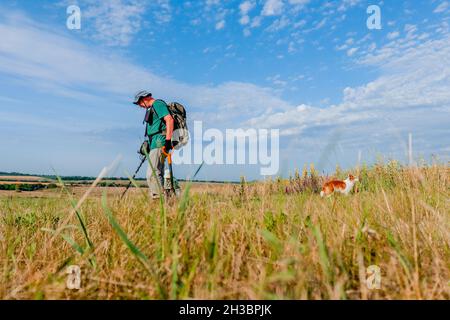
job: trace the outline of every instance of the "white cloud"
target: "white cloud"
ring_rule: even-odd
[[[408,33],[413,33],[417,31],[418,30],[416,25],[408,24],[406,24],[404,28],[404,31]]]
[[[247,0],[247,1],[242,2],[239,6],[240,13],[241,17],[239,21],[240,24],[242,25],[246,25],[250,22],[250,18],[248,14],[255,6],[255,3],[256,2]]]
[[[279,15],[282,13],[284,5],[283,2],[283,0],[266,0],[265,5],[264,3],[263,9],[261,14],[264,16],[270,16]]]
[[[82,17],[93,24],[93,28],[82,27],[82,31],[88,33],[96,40],[101,41],[110,46],[127,46],[132,40],[134,35],[140,31],[147,8],[147,3],[135,0],[117,0],[103,1],[81,0],[79,4],[82,9]],[[157,21],[166,22],[170,21],[170,7],[167,0],[158,0],[157,4],[159,5],[160,11],[158,15]],[[96,30],[93,32],[90,30]]]
[[[444,150],[448,147],[448,140],[441,138],[449,135],[448,122],[450,114],[450,45],[450,34],[439,39],[429,40],[406,50],[399,47],[392,47],[392,43],[380,48],[360,59],[362,65],[379,68],[380,76],[367,84],[357,87],[348,87],[343,91],[344,99],[338,104],[329,106],[325,108],[302,104],[297,107],[284,111],[263,114],[248,121],[248,125],[263,128],[280,128],[282,136],[289,136],[293,145],[289,145],[290,149],[298,148],[303,153],[309,153],[312,157],[319,149],[324,149],[331,136],[342,132],[341,143],[347,148],[345,152],[377,146],[386,154],[388,150],[400,158],[403,153],[402,144],[410,131],[416,136],[417,150],[424,154],[436,153],[446,157]],[[405,39],[397,39],[397,42],[405,41]],[[385,54],[384,50],[389,50],[389,55]],[[309,149],[314,148],[314,153]]]
[[[357,52],[359,48],[352,48],[347,51],[347,56],[351,57],[352,56]]]
[[[397,31],[392,32],[388,33],[387,38],[387,39],[392,40],[399,37],[400,33]]]
[[[207,47],[201,51],[205,54],[210,53],[215,51],[215,48],[211,47]]]
[[[311,1],[309,0],[289,0],[289,3],[293,5],[303,5],[303,6],[309,3]]]
[[[56,96],[64,96],[71,99],[96,104],[102,104],[119,101],[124,102],[129,101],[135,92],[143,88],[148,89],[158,96],[181,101],[201,112],[202,118],[206,113],[211,122],[220,118],[224,124],[235,117],[234,110],[243,116],[253,114],[254,105],[262,105],[269,110],[288,108],[289,104],[275,95],[269,88],[260,87],[251,83],[239,82],[226,82],[215,86],[205,85],[192,85],[157,75],[120,57],[96,53],[94,50],[66,36],[55,34],[54,30],[39,26],[34,22],[14,17],[5,17],[0,24],[0,33],[2,37],[0,44],[0,73],[7,77],[14,77],[18,83],[30,90],[38,90]],[[29,43],[40,43],[31,52],[29,48]]]
[[[444,12],[448,10],[450,10],[450,2],[446,1],[443,1],[434,11],[434,13],[440,13]]]
[[[394,107],[424,106],[450,106],[450,92],[448,88],[450,84],[450,35],[440,39],[427,41],[406,50],[399,46],[388,45],[360,59],[361,64],[380,67],[384,71],[385,75],[363,87],[348,91],[347,98],[359,104],[367,104],[363,101],[377,101],[383,105]]]
[[[220,4],[220,0],[206,0],[206,3],[207,7],[215,6]]]
[[[307,21],[303,19],[293,24],[293,28],[296,29],[301,28],[306,25]]]
[[[222,30],[225,26],[226,23],[225,20],[221,19],[223,20],[218,21],[215,26],[215,29],[218,30]]]
[[[196,19],[192,19],[190,22],[191,25],[196,26],[200,25],[201,23],[201,19],[199,18],[194,18]]]
[[[290,20],[285,16],[280,17],[282,18],[277,19],[268,27],[267,27],[266,31],[273,32],[277,32],[285,28],[290,24]]]
[[[247,25],[250,21],[250,17],[247,15],[245,15],[241,17],[239,21],[240,24],[243,25]]]
[[[252,28],[256,28],[260,26],[261,25],[262,17],[258,16],[254,17],[251,23],[250,27]]]
[[[208,0],[206,4],[207,4],[202,13],[202,19],[209,22],[213,22],[215,30],[223,30],[226,25],[226,21],[227,17],[231,11],[224,6],[224,3],[219,0]]]
[[[291,41],[288,46],[288,53],[292,53],[296,51],[294,42],[292,41]]]
[[[360,2],[360,0],[343,0],[340,4],[338,8],[339,13],[340,12],[343,12],[359,4]]]
[[[80,6],[82,17],[82,34],[86,35],[109,46],[128,46],[131,42],[136,34],[139,33],[146,24],[146,20],[150,18],[153,24],[160,26],[169,23],[172,18],[172,8],[170,4],[170,0],[111,0],[107,1],[87,0],[61,0],[59,6],[66,6],[76,4]]]
[[[327,18],[324,18],[316,24],[314,28],[314,30],[316,30],[320,29],[325,26],[326,22],[327,22]]]
[[[278,31],[284,29],[289,29],[293,40],[297,40],[301,34],[305,34],[322,29],[327,26],[331,30],[335,30],[340,22],[341,24],[344,19],[346,14],[342,13],[336,16],[338,7],[342,11],[360,4],[361,0],[343,0],[337,3],[328,1],[320,5],[319,8],[307,8],[308,3],[314,3],[309,0],[261,0],[258,2],[248,0],[241,3],[239,7],[239,15],[240,13],[239,23],[249,29],[260,27],[263,19],[268,19],[265,17],[275,17],[282,16],[278,20],[272,21],[270,26],[265,29],[267,31]],[[260,15],[252,17],[247,13],[256,6],[255,3],[261,4],[262,8]],[[309,20],[313,17],[309,12],[318,12],[320,15],[314,15],[315,20],[311,21],[311,27],[296,32],[295,29],[299,29],[306,25]],[[299,13],[304,9],[305,13]],[[288,24],[284,23],[288,20]]]
[[[247,1],[249,0],[242,2],[239,6],[240,12],[242,16],[244,16],[248,14],[255,6],[255,2],[253,1]]]
[[[274,85],[280,87],[284,87],[289,83],[286,81],[281,79],[281,76],[278,74],[272,77],[267,77],[266,80],[271,82]]]

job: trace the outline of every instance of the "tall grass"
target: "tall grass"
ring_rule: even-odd
[[[58,298],[69,299],[185,299],[189,298],[246,299],[449,299],[449,171],[447,166],[436,165],[418,168],[405,168],[394,162],[359,167],[360,182],[352,195],[323,199],[317,194],[316,183],[325,179],[312,170],[287,180],[280,179],[248,184],[244,178],[241,185],[191,190],[188,185],[181,200],[162,203],[152,202],[136,188],[120,202],[120,192],[110,191],[102,197],[90,196],[75,210],[73,217],[67,215],[73,194],[55,192],[53,197],[36,199],[28,198],[0,198],[0,297],[10,299]],[[66,267],[72,263],[82,268],[82,287],[79,291],[66,289]],[[380,290],[370,290],[366,285],[366,268],[371,265],[380,266],[382,279]],[[42,230],[60,230],[61,237],[54,238],[51,246],[46,245],[55,235]],[[338,169],[335,176],[342,179],[348,173]],[[89,261],[95,256],[95,266]]]

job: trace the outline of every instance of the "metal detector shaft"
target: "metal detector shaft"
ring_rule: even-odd
[[[134,180],[140,169],[146,160],[146,157],[143,157],[139,166],[135,172],[132,178],[126,188],[121,197],[121,199],[122,199],[128,190],[131,186],[132,185],[132,181]]]

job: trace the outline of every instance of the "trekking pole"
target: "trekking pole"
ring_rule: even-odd
[[[162,147],[162,153],[167,157],[168,161],[170,176],[171,186],[171,190],[175,196],[175,193],[176,195],[174,184],[173,176],[172,159],[172,155],[169,150],[167,153],[165,147]]]
[[[122,195],[120,199],[122,200],[122,199],[128,190],[131,186],[132,185],[132,181],[134,180],[140,169],[146,160],[146,159],[145,155],[141,160],[141,162],[134,174],[128,185]]]

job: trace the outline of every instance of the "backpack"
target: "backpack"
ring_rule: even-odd
[[[187,123],[187,116],[185,107],[181,104],[177,102],[172,102],[168,104],[168,109],[174,120],[174,130],[172,138],[172,142],[175,150],[177,150],[184,146],[188,143],[189,139],[189,133]]]
[[[177,102],[172,102],[167,104],[168,110],[174,120],[174,131],[172,137],[172,143],[175,150],[177,150],[181,148],[187,144],[189,140],[189,133],[187,125],[187,118],[186,111],[185,107],[181,104]],[[148,123],[152,123],[153,119],[154,108],[152,106],[147,112],[144,121]],[[159,133],[163,132],[162,128]],[[147,137],[147,129],[145,133]]]

